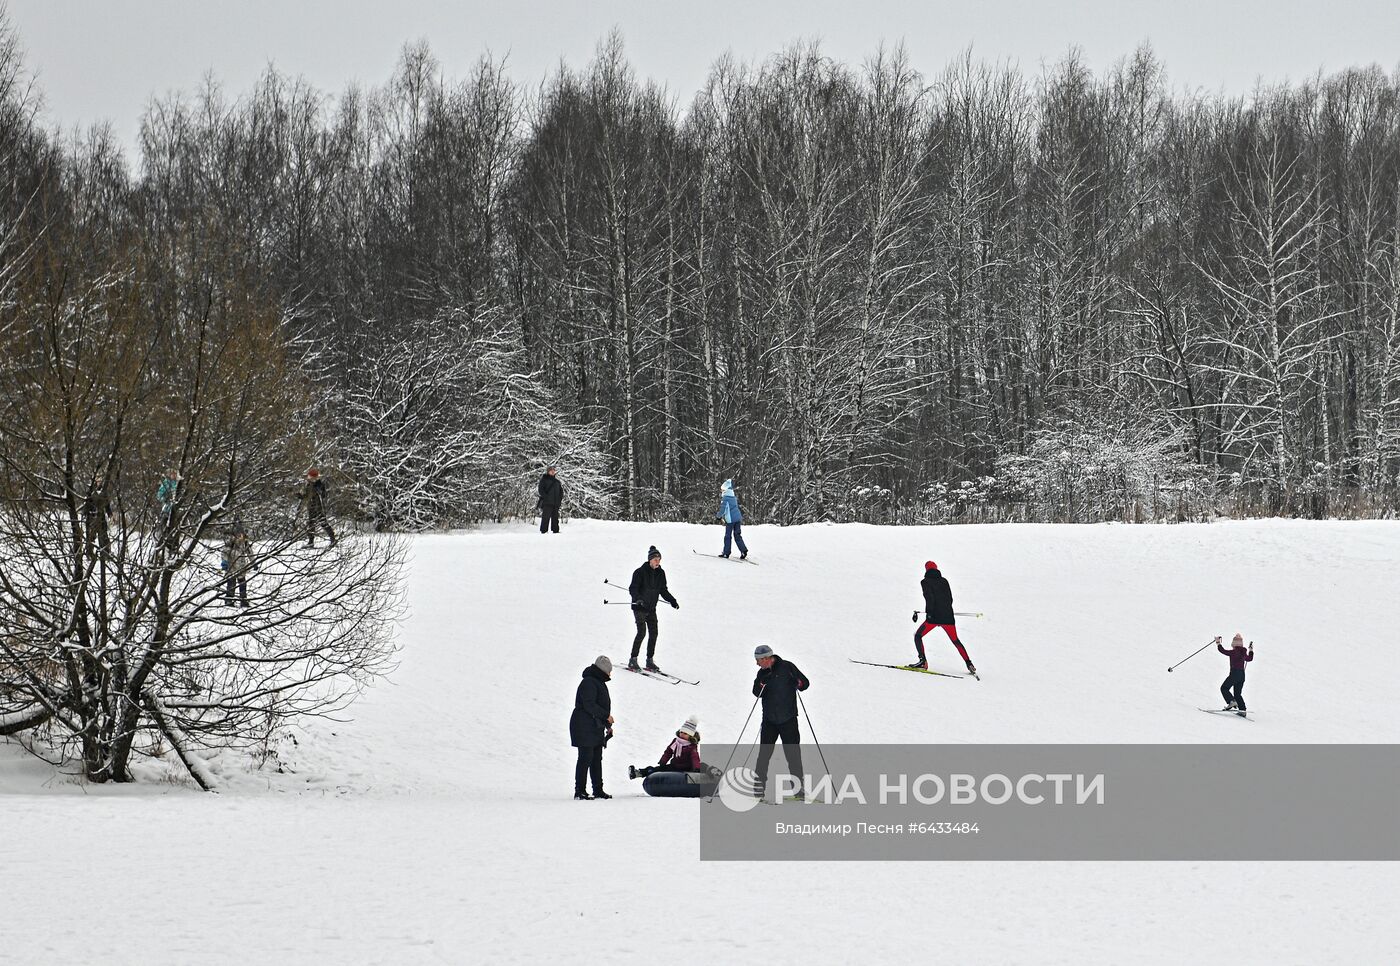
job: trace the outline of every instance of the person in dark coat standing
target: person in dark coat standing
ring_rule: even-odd
[[[752,689],[754,696],[761,698],[763,710],[760,732],[760,750],[757,763],[758,786],[755,790],[756,797],[762,798],[767,785],[770,763],[776,742],[781,737],[790,773],[799,779],[803,778],[798,712],[797,693],[808,689],[810,682],[796,665],[777,656],[769,645],[759,645],[754,652],[755,660],[759,667]],[[800,790],[794,798],[804,798],[804,791]]]
[[[613,797],[604,791],[602,775],[602,753],[608,739],[612,737],[613,718],[608,683],[612,669],[611,660],[605,656],[599,656],[594,663],[583,669],[582,679],[577,689],[574,708],[570,720],[571,745],[577,749],[574,789],[574,800],[609,799]],[[591,775],[593,795],[585,792],[585,778]]]
[[[326,511],[327,488],[316,467],[312,467],[307,470],[306,476],[297,492],[298,497],[305,506],[307,513],[307,546],[313,548],[317,532],[323,528],[329,539],[329,545],[334,548],[336,537],[329,523]]]
[[[1223,646],[1219,636],[1215,640],[1218,651],[1230,659],[1230,671],[1220,688],[1221,694],[1226,703],[1224,710],[1233,711],[1242,716],[1246,716],[1247,709],[1242,694],[1246,676],[1246,664],[1254,659],[1253,642],[1246,648],[1242,634],[1237,632],[1232,639],[1232,648],[1227,651]]]
[[[673,609],[679,609],[679,603],[669,591],[665,572],[661,567],[661,552],[654,546],[650,546],[647,561],[634,572],[629,587],[632,608],[636,625],[636,631],[628,664],[629,670],[639,670],[638,658],[643,637],[647,638],[647,655],[645,669],[651,671],[660,671],[654,660],[658,631],[657,606],[660,599],[666,599]]]
[[[917,669],[927,669],[927,661],[923,643],[925,634],[936,627],[943,630],[959,652],[970,674],[977,673],[960,638],[956,627],[951,588],[934,561],[927,561],[921,585],[926,607],[925,620],[914,635],[918,660],[906,667]]]
[[[563,483],[558,479],[555,466],[549,466],[541,478],[538,485],[539,499],[539,508],[541,512],[540,533],[548,532],[559,533],[559,513],[563,498]]]

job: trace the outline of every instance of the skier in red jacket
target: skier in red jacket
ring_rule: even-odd
[[[1253,642],[1246,649],[1242,633],[1235,633],[1232,642],[1232,648],[1227,651],[1223,646],[1221,636],[1215,639],[1218,651],[1230,659],[1230,672],[1219,689],[1226,703],[1225,711],[1233,711],[1245,717],[1246,705],[1242,695],[1242,689],[1244,685],[1246,664],[1254,659]]]
[[[628,769],[629,779],[645,778],[656,772],[699,772],[702,768],[699,747],[700,738],[697,719],[692,714],[676,732],[676,737],[663,752],[658,764],[641,768],[629,765]]]

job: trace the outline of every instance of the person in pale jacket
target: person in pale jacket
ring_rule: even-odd
[[[726,479],[722,485],[720,507],[715,516],[725,522],[725,532],[723,550],[719,556],[728,559],[731,555],[731,544],[736,543],[740,553],[740,559],[746,559],[748,551],[742,535],[742,516],[732,479]]]

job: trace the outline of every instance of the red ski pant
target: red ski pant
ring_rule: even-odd
[[[923,644],[923,639],[926,633],[935,628],[939,628],[943,630],[954,645],[965,662],[970,662],[967,652],[959,638],[955,624],[937,624],[925,621],[915,633],[914,638],[917,652],[920,660],[926,660]]]

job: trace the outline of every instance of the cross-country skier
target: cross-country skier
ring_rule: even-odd
[[[578,749],[575,773],[574,800],[609,799],[613,797],[604,791],[602,773],[602,755],[605,744],[612,735],[613,718],[608,684],[612,669],[611,660],[605,656],[600,656],[582,671],[582,679],[577,689],[574,708],[570,721],[571,745]],[[585,778],[591,776],[593,793],[590,797],[585,790]]]
[[[776,741],[781,738],[790,773],[801,780],[803,776],[798,715],[797,692],[806,690],[811,683],[796,665],[777,656],[769,645],[758,645],[753,653],[759,668],[752,689],[754,695],[762,699],[763,713],[760,729],[760,750],[757,763],[758,784],[754,795],[762,799],[767,783],[770,763]],[[795,797],[802,800],[805,791],[799,790]]]
[[[926,618],[914,635],[918,660],[906,667],[927,670],[927,661],[923,643],[924,634],[935,628],[943,629],[965,662],[968,672],[975,675],[976,669],[969,657],[956,629],[951,588],[934,561],[927,561],[921,585],[926,607]]]
[[[665,572],[661,567],[662,554],[654,545],[648,550],[647,561],[634,571],[629,587],[632,608],[636,625],[636,631],[628,664],[629,670],[639,670],[638,657],[643,638],[647,638],[647,655],[645,669],[651,671],[660,671],[654,660],[658,631],[657,605],[659,599],[666,599],[673,609],[679,609],[679,603],[668,590]]]
[[[549,466],[538,483],[539,501],[538,505],[541,512],[540,533],[551,531],[555,534],[559,533],[559,513],[563,498],[563,486],[557,475],[555,466]]]
[[[308,516],[307,523],[307,547],[313,547],[318,529],[324,529],[329,538],[329,545],[334,548],[336,537],[328,520],[326,510],[326,499],[327,491],[325,482],[321,479],[319,471],[315,466],[307,470],[305,478],[298,491],[298,497],[305,504]]]
[[[699,772],[702,767],[699,746],[700,738],[697,719],[692,714],[675,733],[675,737],[663,752],[657,765],[640,768],[628,765],[629,779],[645,778],[656,772]]]
[[[723,551],[719,556],[726,558],[731,557],[731,540],[736,543],[740,552],[740,559],[747,559],[747,548],[742,535],[742,515],[734,488],[732,479],[726,479],[721,487],[721,502],[716,517],[723,520],[725,528]]]
[[[1227,651],[1222,644],[1222,638],[1218,636],[1215,640],[1219,652],[1227,656],[1230,662],[1230,672],[1220,686],[1222,697],[1226,702],[1225,711],[1233,711],[1244,717],[1247,709],[1242,693],[1246,675],[1246,664],[1254,659],[1253,642],[1246,648],[1242,634],[1237,632],[1232,639],[1232,648]]]

